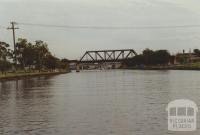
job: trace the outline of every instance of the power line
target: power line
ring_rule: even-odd
[[[125,29],[123,30],[134,29],[175,29],[179,28],[177,29],[186,28],[200,28],[200,25],[173,25],[157,26],[85,26],[81,25],[77,26],[69,25],[57,25],[45,24],[29,23],[16,23],[20,25],[30,26],[47,27],[58,28],[75,29],[106,29],[104,30],[108,29],[112,29],[110,30],[114,29],[118,30],[122,29],[121,30]]]

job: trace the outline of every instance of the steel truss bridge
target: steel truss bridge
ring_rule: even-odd
[[[117,63],[121,63],[126,60],[132,58],[138,54],[132,49],[122,49],[120,50],[106,50],[90,51],[86,51],[82,57],[81,56],[80,60],[71,60],[70,63],[76,63],[77,67],[77,70],[79,70],[79,66],[84,65],[101,64],[110,63],[114,64]]]
[[[137,55],[137,53],[132,49],[125,49],[121,50],[108,50],[92,51],[86,51],[84,55],[83,55],[79,61],[79,63],[91,63],[108,62],[121,62],[125,60],[133,57]]]

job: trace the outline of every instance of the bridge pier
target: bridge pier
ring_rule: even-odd
[[[80,69],[79,64],[76,64],[76,72],[80,72]]]

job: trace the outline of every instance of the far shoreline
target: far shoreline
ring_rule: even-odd
[[[181,65],[177,66],[178,65],[174,66],[176,65],[172,65],[170,66],[152,66],[138,67],[131,67],[123,68],[123,69],[138,70],[189,70],[200,71],[200,67],[197,67],[185,65]]]

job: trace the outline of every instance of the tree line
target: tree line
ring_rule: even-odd
[[[166,50],[157,50],[155,51],[150,49],[147,49],[143,50],[142,54],[137,55],[134,57],[127,60],[126,60],[124,64],[128,66],[132,66],[145,65],[149,66],[154,65],[165,65],[169,63],[171,58],[171,57],[170,53]]]
[[[48,71],[52,71],[56,69],[68,69],[68,60],[66,59],[60,59],[55,56],[49,51],[48,44],[43,41],[39,40],[35,41],[34,43],[28,42],[28,40],[27,39],[19,38],[16,44],[16,47],[15,51],[10,49],[10,45],[4,42],[0,42],[0,69],[2,73],[6,73],[7,71],[16,70],[23,70],[28,71],[33,70],[44,71],[42,70]]]

